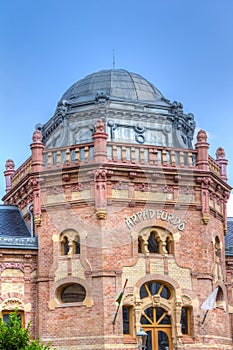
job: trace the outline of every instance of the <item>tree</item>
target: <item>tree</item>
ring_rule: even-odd
[[[21,328],[21,321],[17,314],[17,311],[11,313],[9,320],[6,324],[1,318],[0,321],[0,350],[50,350],[49,344],[45,345],[39,340],[31,340],[30,328],[31,324],[30,322],[26,328]]]

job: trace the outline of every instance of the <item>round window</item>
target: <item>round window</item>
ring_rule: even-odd
[[[64,303],[81,302],[85,299],[86,295],[86,293],[85,289],[82,285],[74,283],[74,284],[67,285],[61,290],[60,297],[62,302]]]

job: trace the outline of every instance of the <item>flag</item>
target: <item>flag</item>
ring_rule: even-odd
[[[121,303],[121,301],[126,287],[128,280],[127,278],[125,281],[125,282],[124,286],[122,290],[118,296],[116,300],[116,301],[118,304],[119,306]]]
[[[202,310],[210,310],[214,309],[217,296],[218,292],[218,287],[214,289],[214,290],[207,298],[203,303],[201,307]]]
[[[113,323],[114,326],[116,320],[116,316],[117,317],[121,302],[123,296],[128,280],[129,279],[126,279],[124,285],[124,286],[118,297],[117,297],[116,301],[118,304],[117,309],[115,313],[114,318],[112,323]]]

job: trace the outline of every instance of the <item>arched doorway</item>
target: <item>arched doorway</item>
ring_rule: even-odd
[[[171,289],[168,285],[161,281],[148,281],[141,286],[140,291],[140,299],[144,301],[148,306],[142,311],[141,316],[140,322],[142,326],[144,331],[148,332],[147,345],[147,350],[173,350],[172,341],[172,325],[171,318],[168,312],[171,302],[173,298],[173,294]],[[165,308],[164,305],[168,305]]]
[[[173,350],[172,343],[172,339],[171,335],[172,331],[170,316],[168,315],[166,310],[165,310],[160,307],[148,307],[143,313],[141,317],[141,321],[140,321],[144,331],[146,331],[148,335],[147,340],[147,350]]]

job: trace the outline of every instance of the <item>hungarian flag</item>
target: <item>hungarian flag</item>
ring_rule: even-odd
[[[127,278],[125,281],[125,282],[124,286],[122,290],[118,296],[116,300],[116,301],[118,304],[119,306],[121,303],[121,301],[126,287],[128,280]]]
[[[118,304],[117,309],[115,313],[114,318],[112,323],[113,323],[114,326],[116,319],[120,306],[124,292],[128,281],[128,279],[126,279],[124,285],[124,286],[118,297],[117,297],[116,301]]]
[[[202,305],[201,308],[203,310],[210,310],[214,309],[217,296],[218,292],[218,288],[219,287],[215,288],[213,292],[209,295]]]

